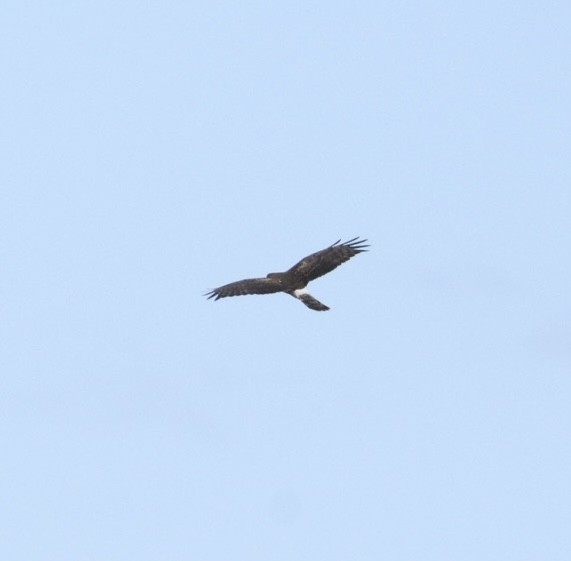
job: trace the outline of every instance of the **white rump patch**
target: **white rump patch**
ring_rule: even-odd
[[[304,295],[309,295],[309,292],[304,288],[302,289],[297,289],[293,291],[294,296],[297,298],[299,298]]]

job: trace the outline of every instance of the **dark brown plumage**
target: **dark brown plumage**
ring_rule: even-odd
[[[366,251],[369,245],[365,244],[366,240],[361,240],[357,237],[341,244],[339,240],[328,247],[304,258],[284,273],[270,273],[264,278],[245,279],[225,285],[208,292],[205,296],[217,300],[221,298],[241,295],[256,294],[266,294],[284,292],[299,299],[309,308],[316,311],[325,311],[330,309],[304,290],[308,283],[332,271],[340,265],[359,253]]]

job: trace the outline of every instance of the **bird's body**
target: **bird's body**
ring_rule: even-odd
[[[300,300],[309,308],[316,311],[325,311],[330,309],[310,295],[305,289],[309,282],[330,272],[340,265],[359,253],[367,251],[366,240],[355,238],[341,244],[339,240],[330,246],[304,258],[288,270],[280,273],[270,273],[265,277],[240,280],[217,288],[207,293],[208,298],[218,299],[233,296],[253,294],[266,294],[284,292]]]

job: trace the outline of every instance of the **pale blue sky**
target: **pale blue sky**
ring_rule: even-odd
[[[2,84],[0,99],[1,386],[0,558],[11,561],[237,560],[566,561],[571,550],[571,168],[571,6],[561,2],[37,2],[10,2],[0,20]],[[370,239],[371,250],[311,285],[311,292],[332,309],[318,314],[284,295],[207,301],[201,294],[220,284],[287,268],[308,253],[354,235]]]

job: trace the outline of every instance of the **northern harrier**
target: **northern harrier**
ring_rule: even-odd
[[[309,308],[316,311],[325,311],[330,309],[310,295],[305,289],[308,283],[332,271],[340,265],[359,253],[366,251],[369,245],[365,244],[366,240],[361,240],[357,237],[346,242],[340,243],[341,239],[323,250],[314,253],[304,258],[284,273],[270,273],[264,278],[247,279],[231,283],[215,289],[205,294],[209,299],[252,294],[265,294],[283,292],[299,299]]]

